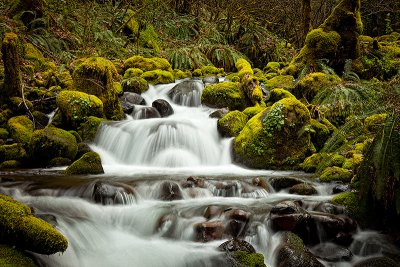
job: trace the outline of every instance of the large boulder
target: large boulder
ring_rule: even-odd
[[[297,168],[298,164],[302,162],[312,149],[309,132],[304,130],[306,126],[310,123],[310,114],[307,108],[301,102],[294,98],[284,98],[255,116],[249,120],[244,128],[234,141],[233,148],[234,157],[235,161],[249,167],[267,169],[290,169]]]
[[[130,77],[132,78],[127,78],[123,80],[122,80],[121,84],[124,92],[131,92],[135,93],[140,94],[148,90],[149,88],[148,82],[144,79],[140,77]]]
[[[207,242],[222,239],[224,235],[225,227],[222,221],[218,220],[214,221],[208,221],[201,223],[196,224],[195,223],[194,228],[196,235],[196,240],[200,242]]]
[[[174,182],[168,181],[163,181],[159,186],[159,194],[158,198],[161,200],[168,201],[179,200],[183,198],[181,190],[178,184]]]
[[[24,144],[28,144],[31,137],[34,130],[34,125],[32,121],[26,116],[16,116],[18,117],[13,117],[9,119],[8,124],[8,128],[11,136],[16,142]]]
[[[131,114],[134,110],[135,105],[145,105],[145,101],[143,97],[140,95],[136,93],[128,92],[124,92],[120,97],[121,104],[123,109],[124,113],[129,114]]]
[[[244,113],[237,110],[230,112],[222,118],[218,120],[217,127],[218,130],[221,135],[225,137],[234,137],[238,136],[241,131],[245,126],[248,120],[248,117]]]
[[[14,200],[10,197],[4,195],[0,195],[0,242],[6,244],[29,250],[37,253],[49,255],[58,252],[63,252],[67,249],[68,243],[67,239],[48,223],[32,215],[31,209],[27,206]]]
[[[156,85],[159,84],[164,84],[171,83],[175,82],[175,79],[172,73],[168,71],[160,70],[153,70],[151,71],[147,71],[143,73],[140,77],[147,81],[148,83]]]
[[[231,110],[244,110],[250,103],[250,102],[241,88],[240,83],[234,82],[223,82],[216,84],[211,84],[205,87],[202,94],[201,99],[202,104],[215,108],[222,108],[226,107]]]
[[[104,172],[101,162],[101,159],[98,153],[94,152],[87,152],[80,158],[71,164],[65,171],[65,173],[69,175],[86,174],[103,174]]]
[[[151,58],[145,58],[141,56],[133,56],[125,61],[125,69],[134,68],[142,70],[143,72],[157,70],[157,69],[167,71],[172,71],[171,65],[170,64],[167,59],[155,57]]]
[[[69,158],[69,159],[73,160],[77,154],[78,146],[76,139],[72,134],[62,129],[57,128],[52,126],[47,126],[46,128],[34,131],[31,139],[29,144],[30,150],[30,154],[32,161],[33,161],[40,166],[46,165],[51,159],[59,157]]]
[[[103,205],[122,204],[126,204],[129,200],[134,198],[134,193],[133,189],[124,184],[114,183],[106,183],[99,181],[94,184],[92,196],[93,200],[97,203],[101,203]]]
[[[154,101],[153,100],[152,107],[154,107],[158,111],[161,117],[167,117],[173,114],[174,112],[174,111],[171,105],[166,100],[162,99],[158,99]]]
[[[82,92],[65,90],[59,93],[56,100],[59,108],[62,114],[63,119],[67,125],[76,128],[90,116],[103,117],[103,103],[99,98],[94,95],[90,95]]]
[[[89,116],[84,123],[82,123],[78,129],[78,132],[84,142],[92,142],[95,138],[98,129],[102,123],[103,122],[107,120],[100,118],[92,116]]]
[[[200,105],[200,101],[199,101],[202,88],[203,90],[203,85],[200,80],[188,80],[177,84],[168,92],[168,96],[171,98],[174,103],[185,106],[198,106]]]
[[[1,145],[0,148],[0,162],[13,160],[22,161],[26,160],[27,156],[27,154],[24,148],[21,144],[13,143],[15,144],[7,145]]]

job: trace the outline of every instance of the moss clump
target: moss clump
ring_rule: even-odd
[[[296,99],[296,97],[288,91],[284,89],[280,88],[276,88],[272,90],[271,90],[266,100],[268,103],[272,104],[282,99],[287,98],[292,98]]]
[[[89,152],[85,154],[81,157],[81,158],[72,163],[65,171],[65,174],[71,175],[82,174],[100,174],[104,173],[103,167],[102,167],[101,163],[101,159],[97,152]]]
[[[324,155],[320,153],[315,153],[305,159],[300,165],[301,169],[306,172],[309,173],[315,172],[316,171],[319,164],[320,164],[324,157]]]
[[[358,168],[361,164],[363,162],[364,158],[361,154],[353,154],[351,157],[351,158],[346,159],[343,163],[342,168],[350,170],[355,174]]]
[[[264,262],[264,256],[260,253],[252,253],[245,251],[237,251],[233,253],[233,256],[240,265],[240,266],[251,267],[266,267],[265,263]]]
[[[140,94],[148,90],[149,88],[148,82],[144,79],[141,77],[131,77],[133,78],[124,79],[121,83],[122,87],[124,92],[131,92],[135,93]]]
[[[318,59],[327,58],[331,58],[338,50],[341,39],[341,36],[335,31],[324,31],[321,27],[313,30],[308,33],[306,38],[305,43],[307,47],[312,53],[313,58]]]
[[[192,75],[190,71],[174,70],[173,72],[175,79],[176,79],[180,80],[178,79],[191,78],[192,76]]]
[[[12,116],[13,114],[13,113],[10,109],[6,109],[0,112],[0,125],[4,126]]]
[[[349,183],[350,182],[353,175],[352,174],[349,170],[345,169],[335,166],[331,167],[327,167],[321,174],[320,179],[321,182],[327,182],[340,181],[345,183]]]
[[[225,81],[236,82],[240,82],[240,77],[236,74],[238,73],[232,73],[230,74],[225,77]]]
[[[9,119],[8,124],[8,128],[10,132],[11,136],[16,142],[25,144],[29,143],[31,137],[34,130],[34,125],[32,121],[26,116],[16,116],[18,117],[13,117]]]
[[[5,140],[8,138],[9,134],[10,133],[6,130],[8,129],[0,128],[0,139]]]
[[[12,160],[24,161],[27,157],[27,154],[24,148],[21,144],[15,144],[17,143],[10,145],[4,145],[0,146],[0,162]]]
[[[268,74],[271,73],[279,73],[281,67],[279,62],[268,62],[266,66],[265,66],[263,70],[264,70],[264,72]]]
[[[248,101],[243,91],[241,88],[239,83],[231,82],[222,82],[220,83],[207,85],[204,89],[201,98],[202,104],[212,107],[217,108],[222,108],[226,107],[232,110],[242,110],[247,107]]]
[[[124,21],[125,25],[124,28],[124,32],[129,36],[136,36],[139,32],[139,24],[135,18],[134,17],[136,12],[130,9],[128,9],[124,17]]]
[[[202,76],[202,72],[201,69],[195,69],[192,74],[193,77],[201,77]]]
[[[21,162],[20,162],[16,160],[9,160],[2,162],[0,165],[0,170],[11,169],[17,169],[21,167],[22,166]]]
[[[356,219],[360,219],[365,215],[365,211],[366,211],[365,207],[359,199],[358,193],[354,192],[346,192],[337,195],[332,198],[332,203],[338,205],[344,206],[351,216]]]
[[[81,124],[78,130],[78,132],[84,142],[92,142],[94,139],[96,135],[98,129],[102,122],[107,121],[104,119],[99,118],[91,116],[87,118],[85,122]]]
[[[385,121],[388,115],[385,113],[383,114],[376,114],[369,116],[366,118],[365,119],[364,124],[366,127],[368,131],[376,133],[381,128]]]
[[[289,75],[278,75],[280,76],[276,76],[269,80],[264,83],[266,89],[270,91],[276,88],[281,88],[290,91],[294,88],[295,82],[295,80],[293,76]]]
[[[136,77],[140,77],[143,73],[143,70],[142,70],[138,68],[130,68],[126,70],[123,76],[123,78],[127,79]]]
[[[238,71],[237,75],[238,75],[240,79],[242,79],[246,76],[253,76],[254,74],[254,73],[250,64],[248,61],[242,58],[241,58],[239,59],[238,59],[235,65]]]
[[[172,71],[172,69],[170,64],[167,59],[155,57],[151,58],[145,58],[141,56],[133,56],[125,61],[125,69],[133,68],[137,68],[142,70],[144,72],[156,70]]]
[[[265,110],[266,108],[265,104],[256,104],[255,106],[251,107],[247,107],[243,112],[249,119],[253,117],[259,113]]]
[[[315,147],[317,151],[321,150],[330,136],[331,132],[327,126],[320,122],[314,119],[311,119],[310,123],[311,129],[310,128],[311,134],[311,140]]]
[[[62,113],[64,119],[66,123],[76,129],[81,123],[85,121],[87,117],[92,116],[103,117],[103,103],[98,97],[81,92],[65,90],[59,93],[56,99],[57,105]]]
[[[244,127],[248,120],[248,116],[243,113],[237,110],[230,112],[222,118],[218,120],[217,127],[222,136],[229,137],[236,137]]]
[[[33,260],[22,252],[16,249],[6,245],[1,245],[0,243],[0,266],[7,267],[21,267],[19,266],[28,267],[37,267],[37,266]]]
[[[257,104],[261,103],[263,95],[259,82],[255,76],[245,76],[242,78],[241,87],[242,89],[253,104]]]
[[[30,141],[30,150],[31,158],[34,162],[40,166],[46,165],[51,159],[59,157],[64,157],[73,160],[76,156],[78,147],[76,139],[72,134],[64,130],[52,126],[48,126],[43,129],[34,131],[34,132]]]
[[[42,70],[46,63],[46,60],[41,51],[40,51],[30,43],[26,43],[24,46],[25,58],[26,59],[34,63],[36,70]]]
[[[67,239],[62,235],[48,223],[38,218],[33,216],[29,207],[16,201],[9,197],[2,195],[0,197],[0,238],[1,242],[10,245],[14,245],[22,249],[26,249],[37,253],[49,255],[58,252],[63,252],[67,249],[68,243]]]
[[[217,76],[221,77],[226,75],[224,69],[222,68],[217,68],[213,66],[204,66],[201,68],[201,72],[202,76],[206,77],[207,76]]]
[[[151,71],[146,71],[139,77],[147,81],[148,83],[156,85],[159,84],[164,84],[176,82],[175,81],[173,74],[169,71],[159,70],[155,70]]]
[[[295,96],[299,98],[304,97],[308,102],[312,102],[313,98],[323,89],[341,82],[341,79],[337,75],[333,75],[320,72],[315,72],[308,75],[301,79],[292,92]]]
[[[297,168],[298,164],[302,162],[311,149],[310,134],[306,131],[301,131],[310,121],[310,115],[308,109],[300,102],[294,98],[286,98],[277,102],[270,108],[266,109],[249,120],[244,128],[234,142],[233,148],[235,160],[249,167],[268,169],[274,169],[278,168],[289,169]]]
[[[50,160],[46,167],[54,167],[67,166],[71,164],[71,159],[61,157],[57,157]]]

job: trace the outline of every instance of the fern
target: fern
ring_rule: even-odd
[[[343,73],[342,78],[347,81],[360,81],[360,79],[358,75],[354,72],[352,71],[352,67],[353,61],[351,59],[347,59],[345,62],[344,69]]]
[[[201,49],[214,66],[218,67],[223,68],[227,71],[235,71],[236,69],[235,65],[236,61],[240,58],[246,58],[244,55],[237,51],[232,47],[227,45],[207,45]]]
[[[166,51],[167,57],[173,69],[192,69],[199,68],[203,66],[211,64],[210,60],[209,60],[205,54],[196,47],[181,47],[183,48],[170,49]]]

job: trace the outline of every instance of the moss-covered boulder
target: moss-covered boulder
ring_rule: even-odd
[[[34,125],[32,121],[26,116],[16,116],[18,117],[13,117],[9,119],[8,124],[8,128],[11,136],[16,142],[25,144],[29,143],[31,137],[34,130]]]
[[[8,145],[4,145],[0,146],[0,162],[6,161],[13,160],[23,161],[27,159],[27,154],[23,146],[19,143],[15,143],[15,144]]]
[[[335,166],[331,167],[329,167],[324,170],[321,174],[320,179],[321,182],[328,182],[339,181],[343,182],[348,183],[350,182],[353,175],[352,174],[349,170],[345,169]]]
[[[236,61],[235,66],[236,67],[238,71],[237,75],[238,75],[240,79],[242,79],[246,76],[253,76],[254,74],[253,70],[249,62],[246,60],[242,58],[241,58]]]
[[[279,73],[281,66],[282,65],[278,62],[276,62],[270,61],[272,62],[268,62],[266,66],[265,66],[263,70],[266,74],[273,73]]]
[[[102,122],[106,121],[107,120],[100,118],[91,116],[87,118],[87,120],[83,123],[82,123],[78,129],[78,132],[84,142],[92,142],[94,139],[96,135],[98,129]]]
[[[233,253],[233,257],[236,261],[237,264],[239,264],[239,267],[266,267],[266,266],[264,262],[264,258],[263,254],[259,253],[252,253],[245,251],[237,251]]]
[[[101,159],[98,153],[94,152],[89,152],[85,154],[80,158],[74,162],[65,170],[65,174],[71,175],[86,174],[103,174],[104,172],[101,162]]]
[[[249,167],[268,169],[289,169],[298,168],[299,163],[303,162],[306,156],[310,153],[312,146],[309,132],[305,131],[304,127],[310,123],[310,114],[307,108],[300,102],[294,98],[284,98],[276,103],[271,107],[253,117],[248,122],[237,138],[234,140],[233,149],[235,161],[243,164]]]
[[[356,173],[358,168],[361,164],[363,162],[364,158],[362,154],[352,154],[350,158],[346,158],[344,162],[343,163],[342,168],[350,170],[354,173]]]
[[[199,70],[197,74],[194,71],[193,76],[201,76],[205,77],[210,76],[218,76],[220,77],[225,76],[225,72],[223,68],[216,68],[218,67],[207,65],[209,66],[202,66]],[[201,75],[198,75],[199,74]]]
[[[331,135],[331,130],[324,124],[317,120],[311,118],[310,125],[311,140],[315,147],[317,151],[321,150],[325,144],[325,143]]]
[[[156,85],[159,84],[164,84],[171,83],[175,82],[175,79],[173,75],[170,71],[158,70],[154,70],[150,71],[146,71],[139,77],[147,81],[148,83]]]
[[[143,73],[144,71],[138,68],[130,68],[126,70],[123,76],[124,79],[127,79],[136,77],[140,77]]]
[[[363,203],[360,199],[358,193],[354,192],[345,192],[334,196],[331,200],[333,204],[343,206],[346,208],[346,212],[352,217],[357,220],[361,220],[364,219],[366,214],[367,209]],[[361,221],[357,222],[361,223]]]
[[[73,160],[76,156],[78,147],[76,139],[72,134],[67,131],[52,126],[48,126],[43,129],[34,131],[34,132],[30,141],[30,154],[31,160],[35,163],[40,166],[45,166],[51,159],[59,157],[64,157]]]
[[[389,114],[383,113],[381,114],[376,114],[369,116],[364,120],[364,124],[367,130],[371,132],[375,133],[380,129],[381,129],[388,115]]]
[[[173,72],[173,74],[175,78],[176,79],[181,80],[179,79],[191,78],[192,76],[191,72],[189,71],[183,71],[178,69],[174,69]]]
[[[119,75],[115,67],[112,62],[104,58],[98,57],[92,57],[84,60],[82,63],[78,64],[73,73],[74,87],[77,90],[88,94],[97,96],[103,103],[105,116],[109,119],[118,120],[124,118],[124,116],[121,105],[119,101],[118,95],[122,89],[115,82],[119,79]]]
[[[289,75],[278,75],[280,76],[276,76],[268,80],[264,83],[265,88],[270,91],[276,88],[281,88],[290,91],[294,88],[295,84],[295,80],[293,76]]]
[[[303,97],[309,102],[311,103],[313,99],[322,89],[332,86],[341,82],[341,79],[336,75],[327,74],[322,72],[314,72],[307,75],[299,81],[295,87],[291,92],[299,99]]]
[[[143,78],[141,77],[132,77],[122,80],[121,84],[124,92],[131,92],[135,93],[140,94],[148,90],[149,88],[148,82]]]
[[[13,112],[9,109],[6,109],[0,112],[0,124],[1,126],[5,126],[10,118],[13,116]]]
[[[0,170],[15,169],[21,168],[22,167],[22,163],[20,161],[14,160],[9,160],[2,162],[0,165]]]
[[[103,109],[103,103],[98,97],[81,92],[65,90],[59,93],[56,99],[57,105],[62,113],[63,119],[65,123],[75,129],[90,116],[103,117],[104,114]]]
[[[32,215],[31,210],[29,207],[12,199],[11,197],[0,195],[0,243],[16,246],[22,249],[26,249],[37,253],[50,255],[59,252],[63,252],[67,249],[68,243],[67,239],[48,223]]]
[[[151,58],[147,58],[140,56],[133,56],[125,61],[124,65],[126,70],[130,68],[135,68],[140,69],[144,72],[156,70],[172,71],[171,65],[170,64],[167,59],[163,58],[155,57]]]
[[[266,99],[267,104],[269,105],[274,103],[282,99],[287,98],[295,98],[296,100],[296,97],[288,91],[282,88],[276,88],[272,90],[271,90],[269,94]]]
[[[0,139],[5,140],[9,137],[9,133],[7,129],[3,128],[0,128]]]
[[[22,266],[27,267],[37,267],[37,266],[33,260],[25,254],[17,249],[10,246],[0,244],[0,266],[9,267],[18,267]]]
[[[259,113],[265,110],[266,108],[265,104],[263,103],[261,104],[256,104],[256,105],[251,107],[247,107],[243,112],[249,119],[253,117]]]
[[[222,108],[226,107],[231,110],[242,110],[246,108],[249,103],[249,101],[241,88],[240,83],[234,82],[222,82],[220,83],[207,85],[204,89],[202,94],[201,99],[202,104],[215,108]]]
[[[323,159],[323,155],[319,153],[315,153],[305,159],[300,165],[301,169],[306,172],[308,173],[312,173],[316,171],[318,166],[321,162]]]
[[[218,130],[222,136],[227,137],[236,137],[244,127],[248,120],[248,116],[243,113],[239,111],[235,110],[235,111],[230,112],[222,118],[218,120],[217,126]]]

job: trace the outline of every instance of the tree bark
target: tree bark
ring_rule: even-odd
[[[304,40],[308,33],[310,29],[311,23],[311,0],[302,0],[302,17],[303,15],[302,28],[303,40]]]
[[[2,102],[7,102],[10,97],[21,96],[21,88],[22,90],[20,67],[20,58],[18,52],[18,36],[14,33],[6,33],[3,42],[1,52],[2,50],[2,57],[4,65],[4,75],[5,73],[4,81],[4,85],[1,92],[1,96],[5,96],[7,98],[2,100]]]

